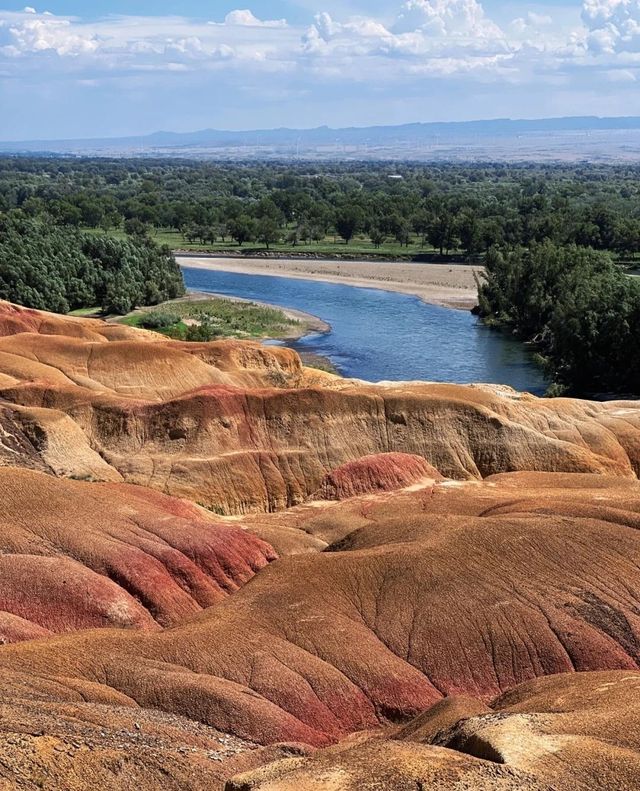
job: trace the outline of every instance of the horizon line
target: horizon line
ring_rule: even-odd
[[[263,127],[231,129],[208,127],[186,131],[178,131],[167,129],[157,129],[150,132],[88,137],[64,137],[1,139],[0,146],[22,144],[91,142],[116,141],[131,139],[143,140],[158,135],[172,135],[181,136],[199,134],[210,132],[221,134],[243,134],[277,132],[296,132],[303,133],[323,130],[339,132],[341,131],[387,129],[421,126],[467,125],[487,123],[527,123],[580,120],[603,121],[628,121],[637,120],[640,126],[640,115],[617,115],[613,116],[586,114],[579,115],[544,116],[536,117],[509,117],[481,118],[461,120],[411,121],[395,124],[373,124],[334,126],[323,124],[307,127]]]

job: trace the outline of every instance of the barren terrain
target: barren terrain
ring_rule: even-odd
[[[504,387],[401,383],[374,385],[307,369],[292,350],[245,342],[181,343],[150,332],[89,319],[62,317],[0,303],[0,781],[0,789],[292,791],[411,791],[427,789],[626,791],[640,786],[640,406],[635,402],[598,403],[571,399],[539,399]]]
[[[375,288],[418,296],[428,303],[467,310],[473,308],[477,301],[477,289],[474,275],[479,275],[482,270],[481,266],[395,262],[328,261],[311,259],[259,258],[177,257],[181,266],[247,274],[267,275],[339,283],[360,287]]]

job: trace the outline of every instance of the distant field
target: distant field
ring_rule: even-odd
[[[84,318],[89,317],[101,317],[102,313],[101,309],[97,305],[92,307],[80,308],[69,312],[68,316],[69,315],[73,317],[80,317]]]
[[[228,239],[207,244],[188,242],[183,234],[177,231],[151,229],[151,237],[159,244],[165,245],[176,251],[180,251],[220,255],[253,257],[270,254],[294,257],[298,256],[357,260],[357,258],[406,261],[420,260],[424,262],[458,264],[482,264],[483,256],[465,257],[463,250],[452,250],[448,254],[440,255],[438,250],[428,245],[423,244],[420,237],[413,237],[407,247],[391,240],[376,248],[365,235],[355,236],[348,245],[342,239],[327,236],[323,241],[293,244],[284,242],[273,244],[268,248],[255,242],[250,242],[240,245]],[[622,267],[637,268],[640,254],[628,253],[612,255]],[[108,233],[118,239],[126,238],[125,230],[113,228]],[[85,233],[104,233],[102,229],[84,228]]]
[[[417,237],[411,241],[409,247],[390,241],[377,248],[364,236],[355,237],[348,245],[341,239],[328,236],[319,243],[313,242],[293,244],[289,243],[279,243],[270,245],[269,251],[291,255],[317,255],[323,257],[339,257],[346,256],[355,258],[359,256],[370,257],[391,258],[403,260],[411,260],[417,256],[434,257],[440,258],[436,250],[428,246],[423,246]],[[267,251],[266,246],[253,242],[248,242],[241,246],[229,239],[211,244],[191,243],[187,241],[182,233],[176,231],[162,230],[152,232],[152,238],[160,244],[164,244],[175,250],[224,254],[222,253],[250,255]],[[120,238],[126,236],[123,230],[114,230],[109,232]],[[453,254],[446,260],[451,260],[462,255]]]

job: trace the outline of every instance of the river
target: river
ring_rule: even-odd
[[[470,312],[429,305],[418,298],[398,293],[316,281],[208,270],[183,267],[185,283],[191,289],[262,301],[311,313],[331,325],[331,333],[311,335],[286,344],[300,351],[309,351],[328,357],[342,375],[371,381],[392,380],[418,380],[461,383],[478,382],[504,384],[541,395],[547,387],[544,377],[523,345],[499,332],[483,326]]]

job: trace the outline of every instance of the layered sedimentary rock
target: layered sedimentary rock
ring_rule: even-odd
[[[524,684],[487,705],[469,698],[450,698],[426,712],[408,725],[382,733],[359,735],[309,757],[289,757],[228,781],[225,791],[325,791],[330,788],[345,791],[414,791],[420,789],[499,791],[550,791],[554,789],[634,789],[640,777],[640,673],[616,672],[556,676]]]
[[[635,478],[640,465],[640,411],[634,403],[599,404],[569,400],[542,400],[497,387],[470,387],[414,383],[378,386],[330,377],[310,377],[291,350],[227,341],[209,344],[184,344],[92,320],[68,319],[29,312],[28,322],[18,310],[22,329],[0,339],[0,394],[24,445],[21,455],[14,454],[9,463],[46,466],[56,475],[126,481],[197,501],[221,513],[235,514],[276,510],[298,504],[319,490],[326,476],[343,465],[369,455],[400,453],[420,456],[444,476],[463,480],[517,470],[589,472]],[[16,326],[15,308],[0,302],[0,323],[6,333]]]
[[[415,383],[375,385],[306,372],[294,352],[235,342],[190,345],[91,320],[65,319],[0,304],[0,640],[9,644],[0,649],[0,788],[26,787],[181,788],[277,789],[554,788],[636,788],[640,783],[637,739],[640,642],[640,407],[631,402],[601,404],[565,399],[547,401],[499,387]]]
[[[218,524],[195,506],[146,489],[123,484],[95,484],[59,480],[39,472],[5,467],[0,469],[0,643],[41,637],[49,633],[108,626],[150,629],[172,625],[218,601],[238,589],[276,556],[271,547],[236,527]]]

